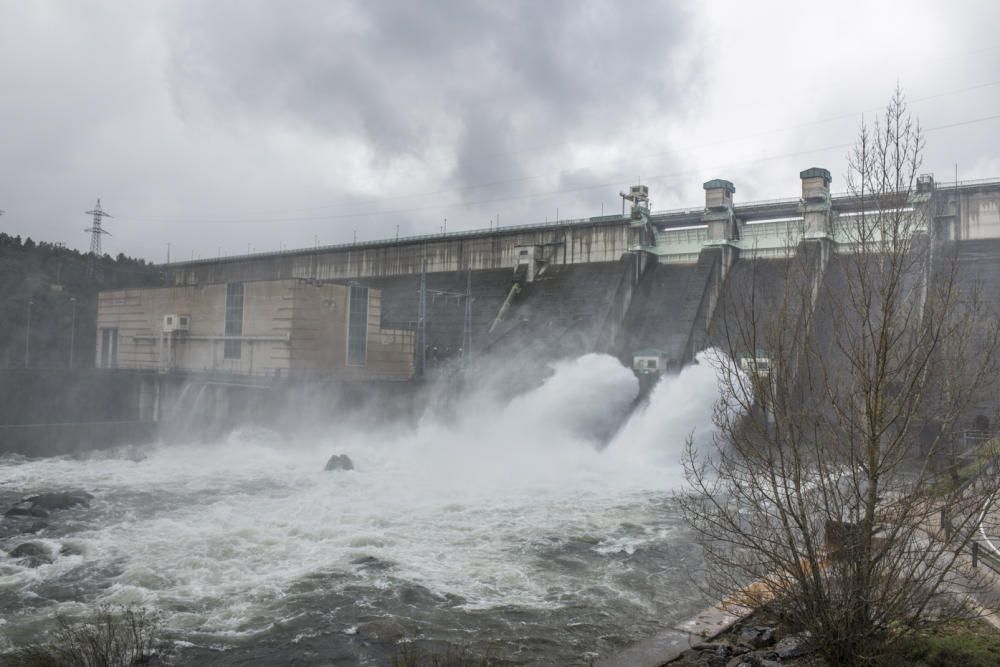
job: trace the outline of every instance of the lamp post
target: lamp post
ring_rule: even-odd
[[[76,297],[70,297],[71,309],[72,314],[71,319],[71,334],[69,354],[69,368],[73,370],[74,362],[75,336],[75,319]]]
[[[30,343],[31,321],[31,308],[33,304],[33,301],[29,300],[27,306],[27,320],[25,342],[25,368],[29,368],[30,358]]]

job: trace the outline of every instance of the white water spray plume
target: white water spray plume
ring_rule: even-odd
[[[390,618],[423,637],[466,643],[474,634],[487,650],[509,651],[525,641],[528,661],[563,663],[655,631],[667,619],[693,613],[702,602],[688,574],[698,557],[669,497],[680,480],[680,457],[687,435],[710,436],[712,408],[719,395],[715,369],[699,354],[699,362],[659,381],[647,405],[639,408],[606,444],[639,392],[634,374],[608,355],[592,354],[556,364],[543,384],[501,405],[482,392],[462,398],[447,421],[428,415],[410,430],[352,430],[327,437],[291,437],[265,430],[241,430],[213,443],[158,444],[131,458],[108,454],[39,460],[1,458],[2,494],[23,496],[55,489],[83,488],[96,496],[91,506],[37,538],[58,555],[53,562],[33,569],[5,559],[0,566],[0,652],[22,642],[60,613],[76,613],[100,603],[143,605],[160,612],[166,632],[188,664],[225,664],[223,656],[260,656],[261,646],[307,646],[321,654],[335,644],[346,655],[365,653],[356,631],[365,621]],[[332,453],[350,455],[356,470],[324,473],[323,464]],[[612,644],[594,639],[599,626]],[[534,634],[523,638],[526,621]],[[367,653],[376,662],[386,656]]]

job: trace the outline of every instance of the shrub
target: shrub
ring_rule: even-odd
[[[33,645],[19,649],[7,658],[5,663],[13,667],[130,667],[149,664],[155,653],[160,625],[159,618],[145,609],[128,607],[114,608],[102,605],[87,621],[75,622],[65,617],[58,617],[56,630],[52,634],[48,643]]]

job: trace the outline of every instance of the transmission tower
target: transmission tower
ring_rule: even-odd
[[[84,213],[93,216],[93,220],[92,227],[83,230],[92,234],[91,239],[90,256],[88,266],[88,281],[93,282],[96,276],[97,270],[97,264],[102,254],[101,245],[101,235],[106,234],[111,235],[107,230],[102,229],[102,223],[101,219],[104,217],[114,217],[102,210],[100,200],[98,197],[95,209]]]

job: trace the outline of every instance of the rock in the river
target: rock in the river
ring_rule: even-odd
[[[88,506],[93,496],[85,491],[70,491],[68,492],[46,493],[26,498],[6,511],[0,523],[0,538],[8,537],[19,534],[36,532],[46,527],[45,519],[49,517],[53,512],[78,506]]]
[[[80,545],[72,543],[63,543],[60,549],[60,556],[71,556],[80,555],[84,554],[83,549]]]
[[[9,557],[23,561],[28,567],[37,567],[44,564],[48,564],[53,562],[52,554],[46,545],[36,542],[26,542],[14,548],[9,554]]]
[[[30,500],[26,500],[19,503],[5,512],[5,517],[36,517],[43,518],[48,517],[49,513],[42,507],[36,507]]]
[[[32,517],[45,518],[49,516],[51,512],[70,508],[78,505],[89,506],[89,501],[94,497],[85,491],[74,491],[70,492],[48,493],[34,496],[25,499],[5,512],[5,517]]]
[[[82,491],[73,491],[71,492],[47,493],[27,498],[26,501],[31,503],[33,507],[42,509],[49,512],[58,510],[67,509],[79,505],[88,507],[93,496],[92,494]]]
[[[328,461],[325,467],[325,471],[338,470],[353,470],[354,466],[352,460],[345,454],[334,454]]]
[[[366,640],[390,643],[394,643],[403,639],[406,633],[404,628],[400,625],[392,621],[384,620],[378,620],[359,624],[357,627],[357,635]]]
[[[47,524],[43,519],[31,516],[6,516],[0,522],[0,540],[17,535],[28,533],[35,533],[45,528]]]

